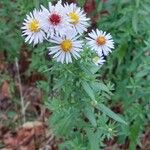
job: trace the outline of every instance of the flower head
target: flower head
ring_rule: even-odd
[[[23,27],[20,29],[24,30],[22,32],[23,34],[21,35],[26,36],[25,41],[25,42],[29,42],[29,44],[33,42],[34,46],[35,45],[39,43],[42,43],[45,38],[45,34],[42,30],[41,27],[41,23],[39,17],[40,12],[35,9],[32,13],[31,11],[29,15],[25,15],[27,16],[25,20],[24,18]]]
[[[71,3],[69,6],[68,2],[65,6],[66,12],[69,18],[70,23],[72,24],[73,28],[75,28],[78,33],[81,34],[85,31],[87,31],[87,27],[89,26],[88,20],[89,22],[89,18],[87,18],[84,12],[81,8],[76,6],[76,4]]]
[[[104,58],[105,57],[100,56],[102,57],[97,56],[96,55],[93,59],[94,64],[98,66],[100,65],[101,67],[103,65],[105,61]]]
[[[56,35],[52,37],[54,38],[50,39],[50,42],[57,44],[56,46],[51,47],[47,48],[49,49],[49,54],[52,55],[53,53],[53,58],[54,58],[58,61],[56,62],[60,62],[62,63],[66,62],[67,64],[72,62],[72,57],[75,57],[73,58],[78,59],[80,56],[79,52],[82,51],[82,41],[78,40],[77,41],[78,37],[79,36],[77,36],[75,31],[73,30],[67,30],[69,31],[65,34],[67,35],[62,36]]]
[[[52,37],[55,34],[61,35],[61,36],[65,34],[66,31],[70,28],[69,17],[66,15],[65,10],[61,3],[61,1],[57,1],[59,2],[55,5],[53,6],[49,1],[49,8],[47,9],[43,6],[41,6],[42,10],[41,18],[42,26],[43,30],[46,32],[48,37]]]
[[[92,30],[92,32],[88,34],[90,36],[86,38],[88,40],[88,44],[91,49],[97,52],[99,56],[105,55],[105,56],[109,54],[111,51],[112,53],[111,49],[114,49],[114,42],[111,35],[109,34],[111,33],[105,34],[107,33],[97,29],[96,31]]]

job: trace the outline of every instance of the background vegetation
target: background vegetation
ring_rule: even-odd
[[[86,60],[82,67],[80,63],[74,65],[64,66],[54,65],[47,53],[46,45],[49,43],[34,47],[25,44],[20,29],[25,15],[34,8],[39,8],[40,4],[47,6],[49,0],[21,0],[17,1],[13,0],[0,0],[0,83],[1,87],[0,96],[0,135],[1,139],[0,146],[2,148],[6,146],[3,138],[5,134],[17,128],[25,122],[29,121],[38,120],[44,122],[49,125],[48,132],[52,127],[55,137],[52,144],[53,149],[57,149],[59,144],[60,149],[88,150],[107,149],[126,149],[135,150],[137,149],[148,150],[150,146],[150,130],[149,126],[150,114],[150,18],[150,0],[93,0],[82,0],[74,1],[84,8],[88,15],[92,20],[92,24],[90,28],[97,28],[110,32],[113,36],[115,43],[115,49],[112,54],[108,57],[106,62],[100,70],[96,70],[93,66],[87,66]],[[22,112],[21,101],[22,95],[26,105],[28,106],[25,112],[25,119],[19,114]],[[78,87],[82,87],[78,97],[75,92]],[[97,106],[94,100],[96,96],[101,105]],[[60,102],[59,95],[63,96],[66,101]],[[80,74],[73,75],[72,72],[76,72],[80,69]],[[94,69],[89,72],[85,67]],[[82,94],[84,90],[88,95]],[[81,119],[84,113],[84,120]],[[83,101],[80,101],[81,97],[83,97]],[[77,101],[73,100],[76,96]],[[89,99],[93,99],[92,103]],[[87,51],[85,49],[85,56]],[[126,123],[121,119],[123,118]],[[90,81],[96,81],[95,83]],[[68,99],[72,99],[70,102]]]

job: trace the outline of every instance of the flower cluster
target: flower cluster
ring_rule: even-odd
[[[97,29],[95,30],[97,31],[92,30],[85,39],[81,38],[85,31],[87,33],[87,29],[90,25],[90,19],[86,17],[86,15],[83,10],[83,9],[79,7],[75,4],[74,3],[70,4],[66,3],[63,6],[61,1],[61,0],[54,5],[53,6],[51,2],[49,2],[48,8],[43,7],[42,4],[39,10],[34,10],[27,15],[26,14],[26,19],[24,19],[22,30],[22,35],[25,36],[25,42],[28,42],[29,44],[33,43],[33,45],[35,45],[39,43],[43,43],[44,39],[50,42],[55,45],[48,47],[49,53],[49,55],[53,55],[53,57],[57,62],[66,63],[71,63],[73,58],[77,59],[81,57],[81,51],[83,51],[83,46],[86,45],[93,51],[94,51],[97,56],[93,58],[93,62],[97,65],[102,65],[105,61],[102,56],[106,56],[112,51],[110,50],[114,48],[114,43],[111,35]]]

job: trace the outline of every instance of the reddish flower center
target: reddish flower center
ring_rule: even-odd
[[[61,21],[61,16],[57,14],[53,13],[55,14],[52,14],[49,18],[50,23],[52,23],[54,25],[58,25]]]

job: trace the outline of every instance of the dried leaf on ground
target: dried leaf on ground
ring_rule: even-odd
[[[5,58],[4,52],[0,52],[0,72],[4,71],[6,67]]]
[[[9,85],[8,81],[4,81],[2,85],[1,90],[2,97],[3,99],[7,99],[11,98],[10,92]]]
[[[19,128],[18,128],[16,132],[14,132],[8,131],[8,132],[4,134],[3,139],[3,144],[5,145],[5,149],[12,149],[12,150],[20,148],[18,149],[21,150],[37,150],[42,142],[46,139],[46,135],[47,131],[46,131],[47,129],[43,122],[35,121],[33,122],[28,122],[24,124]]]
[[[9,106],[10,102],[8,101],[11,97],[10,90],[10,86],[8,82],[9,81],[4,81],[2,84],[0,91],[0,109],[2,109],[2,110],[7,108]]]

